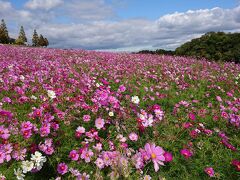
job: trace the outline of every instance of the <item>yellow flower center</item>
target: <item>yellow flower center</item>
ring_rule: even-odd
[[[152,159],[155,159],[156,158],[156,154],[154,153],[151,154]]]

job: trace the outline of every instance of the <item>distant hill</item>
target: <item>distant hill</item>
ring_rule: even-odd
[[[141,53],[162,54],[178,55],[185,56],[190,56],[200,58],[206,58],[210,60],[223,61],[233,61],[237,63],[240,63],[240,33],[234,33],[214,32],[209,32],[199,38],[193,39],[189,42],[184,43],[184,44],[179,47],[174,51],[167,51],[160,49],[161,50],[151,51],[145,51],[145,50],[138,52]]]

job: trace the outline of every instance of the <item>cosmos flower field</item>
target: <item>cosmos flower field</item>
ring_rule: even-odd
[[[240,179],[240,117],[239,113],[240,103],[240,65],[232,63],[212,62],[183,57],[101,52],[77,50],[68,50],[4,46],[0,46],[0,179],[96,179],[140,179],[144,180],[161,179]]]

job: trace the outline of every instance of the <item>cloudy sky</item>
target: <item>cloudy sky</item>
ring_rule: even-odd
[[[23,24],[30,44],[33,30],[37,29],[38,34],[42,34],[48,38],[50,43],[50,47],[59,48],[78,48],[100,50],[129,51],[136,51],[142,49],[155,49],[159,48],[168,49],[174,49],[183,43],[193,38],[198,37],[209,31],[213,31],[240,32],[240,0],[202,0],[200,1],[194,0],[102,0],[0,0],[0,19],[5,18],[11,38],[18,36],[19,27]]]

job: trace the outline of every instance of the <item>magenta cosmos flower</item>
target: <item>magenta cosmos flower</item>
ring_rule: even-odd
[[[160,147],[159,146],[155,146],[155,144],[151,144],[147,143],[144,148],[145,148],[145,150],[147,154],[147,156],[149,156],[154,164],[154,168],[156,173],[159,169],[159,165],[164,165],[163,161],[165,161],[165,158],[163,154],[164,154],[164,150]]]
[[[168,152],[166,152],[163,154],[165,158],[165,162],[171,162],[173,159],[172,153]]]
[[[68,167],[65,163],[61,163],[59,164],[58,165],[57,170],[59,174],[63,175],[67,173],[68,171]]]
[[[188,115],[189,119],[193,121],[196,120],[196,117],[194,113],[190,112]]]
[[[192,152],[188,149],[183,149],[179,152],[187,159],[193,155]]]
[[[236,159],[234,159],[231,164],[235,166],[237,171],[240,171],[240,161]]]
[[[97,129],[99,129],[103,128],[105,123],[104,119],[100,118],[97,118],[95,121],[95,125]]]
[[[206,167],[208,168],[204,168],[206,169],[204,170],[206,174],[207,174],[211,177],[215,176],[214,175],[214,169],[211,167]]]

